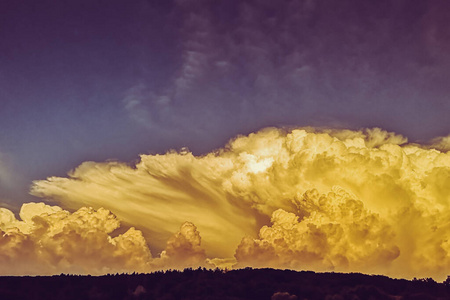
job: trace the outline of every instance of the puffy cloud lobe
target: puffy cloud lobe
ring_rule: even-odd
[[[42,203],[29,203],[23,205],[20,212],[21,221],[17,220],[11,211],[4,209],[0,212],[1,246],[2,274],[53,274],[62,272],[66,273],[99,274],[110,272],[123,272],[135,270],[145,270],[151,255],[141,232],[131,228],[123,234],[113,238],[110,234],[116,229],[120,227],[120,223],[115,216],[105,209],[82,208],[72,214],[58,207],[46,205]]]
[[[446,152],[450,151],[450,134],[449,136],[439,137],[432,140],[432,144],[430,148],[434,148],[444,152]]]
[[[335,188],[335,191],[320,196],[316,190],[307,191],[301,199],[295,200],[298,210],[297,214],[278,209],[272,215],[272,226],[265,226],[260,230],[259,239],[244,238],[236,251],[236,255],[239,265],[246,266],[268,266],[295,269],[304,269],[350,271],[374,271],[380,264],[384,268],[399,256],[399,249],[394,243],[394,234],[391,227],[377,215],[369,212],[365,209],[362,202],[354,199],[342,190]]]
[[[161,266],[165,268],[175,268],[180,269],[190,267],[197,267],[205,264],[206,258],[205,250],[201,246],[201,237],[195,225],[189,222],[186,222],[181,225],[180,231],[176,233],[167,241],[167,245],[165,250],[161,252],[160,259],[155,261],[156,266]]]
[[[131,228],[124,233],[113,238],[112,233],[121,226],[116,216],[106,209],[101,208],[97,210],[84,207],[73,213],[64,210],[56,206],[49,206],[42,203],[29,203],[23,205],[20,213],[21,221],[16,219],[13,213],[6,209],[0,209],[0,257],[0,275],[47,274],[69,273],[86,274],[101,274],[119,272],[148,272],[154,270],[204,264],[204,251],[200,246],[200,235],[193,224],[187,223],[182,226],[181,232],[176,234],[168,243],[167,249],[162,253],[161,257],[153,258],[141,231]]]
[[[296,300],[299,298],[295,295],[291,295],[290,293],[286,292],[277,292],[272,295],[271,300]]]
[[[167,241],[184,221],[194,222],[200,232],[209,262],[220,265],[229,265],[234,254],[240,266],[247,264],[327,270],[358,270],[364,272],[376,272],[394,276],[443,278],[450,266],[448,223],[450,198],[450,153],[420,145],[408,144],[405,137],[376,128],[357,131],[304,128],[284,129],[268,128],[258,132],[235,138],[224,148],[202,156],[195,156],[184,150],[178,153],[171,151],[164,155],[141,155],[141,161],[134,166],[116,162],[99,163],[85,162],[65,178],[54,177],[35,182],[32,191],[34,195],[52,199],[74,209],[82,205],[108,208],[128,223],[142,229],[152,249],[164,249]]]

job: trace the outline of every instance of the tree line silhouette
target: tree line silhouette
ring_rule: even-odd
[[[65,275],[51,276],[0,277],[0,299],[16,300],[29,299],[29,300],[44,299],[49,300],[90,299],[94,300],[111,299],[129,300],[136,299],[156,299],[160,300],[197,299],[216,300],[221,299],[236,300],[240,299],[297,300],[313,300],[317,299],[332,300],[350,300],[402,299],[407,300],[450,299],[450,275],[445,282],[439,283],[430,278],[409,280],[401,279],[394,279],[384,276],[353,273],[349,274],[335,273],[316,273],[309,271],[301,271],[266,269],[255,269],[249,268],[229,271],[217,270],[199,269],[193,269],[161,271],[149,274],[121,274],[98,276]]]

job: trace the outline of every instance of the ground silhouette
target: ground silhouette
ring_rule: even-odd
[[[438,283],[432,279],[416,279],[411,281],[402,279],[394,279],[384,276],[374,276],[355,273],[350,274],[332,273],[297,272],[290,270],[258,269],[248,268],[230,271],[199,269],[186,269],[182,271],[173,270],[148,274],[122,274],[99,276],[88,276],[70,275],[27,277],[0,277],[0,299],[26,299],[30,300],[43,299],[49,300],[54,299],[62,300],[75,299],[118,299],[122,300],[141,299],[175,300],[182,299],[203,299],[216,300],[222,299],[235,300],[242,299],[295,300],[314,299],[334,300],[349,299],[354,300],[365,299],[369,300],[384,299],[395,300],[424,299],[450,299],[450,277],[442,283]]]

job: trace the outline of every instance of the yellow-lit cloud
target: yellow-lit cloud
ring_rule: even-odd
[[[115,216],[105,209],[80,208],[77,212],[71,213],[55,206],[49,206],[42,203],[29,203],[23,205],[20,212],[21,220],[17,220],[11,211],[4,209],[0,210],[0,227],[1,231],[0,242],[0,262],[1,267],[0,274],[52,274],[64,272],[66,273],[97,274],[119,271],[142,270],[146,269],[145,263],[150,260],[151,254],[141,233],[132,228],[123,234],[113,238],[109,235],[121,225]]]
[[[303,269],[371,272],[404,277],[427,277],[444,278],[450,268],[450,153],[445,151],[445,139],[438,141],[440,150],[420,145],[407,144],[406,137],[375,128],[358,131],[344,130],[318,130],[311,128],[285,130],[269,128],[252,134],[235,138],[224,148],[202,156],[195,156],[186,151],[172,152],[162,155],[141,155],[141,161],[134,166],[116,162],[95,163],[85,162],[69,174],[67,178],[53,177],[34,183],[31,194],[59,202],[65,208],[77,209],[82,206],[103,207],[110,210],[122,220],[142,231],[153,253],[166,249],[158,259],[177,257],[169,251],[174,248],[192,254],[192,260],[200,264],[207,257],[209,262],[229,265],[233,257],[239,267],[248,265]],[[198,231],[205,251],[196,248]],[[174,237],[182,224],[180,233]]]
[[[147,272],[162,269],[203,265],[205,261],[204,252],[200,244],[200,236],[194,225],[189,223],[183,224],[180,232],[174,234],[167,244],[167,249],[161,253],[161,257],[152,257],[141,231],[131,227],[124,233],[114,237],[112,233],[121,226],[116,216],[106,209],[101,208],[97,210],[84,207],[72,213],[55,206],[49,206],[42,203],[27,203],[22,206],[20,213],[21,220],[17,220],[12,212],[6,209],[0,209],[0,275],[40,275],[65,273],[88,274],[100,274],[122,272]]]
[[[431,144],[430,148],[434,148],[439,150],[442,151],[446,152],[450,151],[450,134],[449,136],[441,137],[436,138],[432,140],[432,144]]]
[[[267,266],[280,268],[348,271],[383,272],[389,264],[399,256],[399,248],[395,244],[395,238],[393,230],[389,224],[377,215],[367,211],[361,201],[353,199],[353,197],[341,189],[334,188],[334,190],[326,195],[321,195],[315,190],[308,191],[300,198],[294,198],[294,202],[298,208],[296,213],[287,212],[283,209],[279,209],[273,212],[271,221],[272,225],[261,228],[258,239],[244,238],[236,251],[236,257],[240,266],[246,266],[263,267]]]
[[[159,269],[170,268],[177,269],[181,269],[189,267],[197,267],[207,265],[205,251],[201,246],[201,237],[195,225],[189,222],[185,222],[177,233],[176,233],[167,241],[167,245],[165,250],[161,252],[160,258],[153,261],[154,268]]]
[[[223,186],[223,174],[233,169],[233,161],[229,158],[221,158],[213,154],[201,158],[195,157],[190,153],[177,153],[173,152],[165,155],[141,156],[141,162],[134,168],[122,163],[113,162],[103,163],[85,162],[71,173],[69,178],[50,178],[46,181],[36,182],[33,188],[33,194],[48,198],[58,199],[66,207],[76,209],[81,205],[97,207],[107,207],[124,221],[143,230],[146,237],[152,239],[152,250],[159,252],[164,248],[169,237],[186,221],[195,223],[202,234],[205,246],[213,256],[232,256],[243,235],[257,232],[260,225],[255,218],[256,210],[241,202],[239,197],[226,192]]]

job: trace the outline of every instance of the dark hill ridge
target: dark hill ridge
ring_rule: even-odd
[[[56,299],[60,300],[73,299],[154,299],[162,300],[177,299],[223,299],[236,300],[240,299],[277,300],[309,300],[320,299],[331,300],[350,299],[354,300],[365,299],[371,300],[380,299],[398,300],[403,299],[450,299],[450,278],[441,284],[429,279],[414,280],[394,279],[383,276],[373,276],[354,273],[350,274],[332,273],[297,272],[289,270],[257,269],[245,269],[229,271],[199,269],[193,270],[159,272],[148,274],[132,274],[108,275],[96,277],[90,276],[67,275],[35,277],[0,277],[0,299],[29,299]]]

